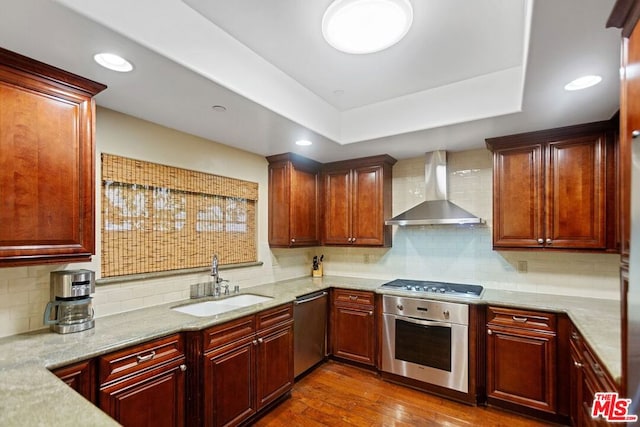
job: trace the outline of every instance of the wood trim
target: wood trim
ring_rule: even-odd
[[[503,136],[484,139],[487,147],[492,152],[499,149],[510,148],[537,143],[542,143],[582,136],[602,132],[608,132],[614,130],[617,125],[614,114],[613,119],[608,120],[563,127],[523,133]]]
[[[384,154],[384,155],[371,156],[362,158],[352,159],[333,162],[323,164],[322,168],[326,171],[335,170],[347,170],[360,167],[378,165],[385,164],[390,166],[394,165],[397,161],[396,159],[388,155]]]
[[[637,22],[640,17],[640,2],[633,0],[617,0],[607,21],[606,26],[608,28],[613,27],[622,29],[622,37],[629,37],[633,31]]]

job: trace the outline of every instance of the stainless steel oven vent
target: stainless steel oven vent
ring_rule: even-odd
[[[484,224],[485,221],[447,200],[447,156],[446,151],[434,151],[426,154],[425,169],[425,178],[426,182],[425,201],[410,209],[384,222],[387,225],[397,225],[401,226],[418,225],[466,224]]]

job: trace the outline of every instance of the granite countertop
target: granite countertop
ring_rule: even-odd
[[[94,426],[111,426],[117,423],[54,376],[49,370],[181,331],[198,330],[251,314],[292,301],[297,297],[316,291],[337,287],[393,294],[397,292],[376,289],[388,280],[330,276],[322,278],[307,277],[267,284],[245,289],[244,293],[253,293],[273,297],[271,301],[208,317],[197,317],[171,310],[172,307],[196,302],[196,300],[186,300],[99,318],[94,329],[72,334],[61,335],[44,330],[0,339],[0,426],[42,425],[76,425],[80,414],[83,423]],[[486,289],[481,299],[467,301],[474,304],[490,304],[567,313],[570,318],[613,377],[619,379],[621,370],[619,301]],[[446,296],[430,295],[431,299],[455,300]]]

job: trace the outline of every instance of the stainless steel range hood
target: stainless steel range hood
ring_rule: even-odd
[[[397,225],[401,226],[420,225],[463,224],[485,224],[483,220],[447,200],[447,164],[446,151],[434,151],[426,154],[425,169],[426,186],[425,191],[426,201],[384,222],[388,225]]]

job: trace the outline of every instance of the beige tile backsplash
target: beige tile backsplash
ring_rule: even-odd
[[[474,227],[438,226],[394,227],[393,248],[332,248],[270,249],[266,240],[266,202],[259,207],[259,258],[263,266],[221,271],[221,275],[244,288],[309,274],[312,256],[325,253],[324,274],[381,278],[411,278],[478,283],[491,288],[613,299],[618,298],[618,255],[496,251],[491,250],[491,154],[484,149],[449,154],[449,199],[486,220],[488,225]],[[99,269],[99,261],[85,264],[0,268],[0,337],[43,328],[42,317],[49,295],[49,273],[54,270],[82,268]],[[207,272],[98,286],[93,298],[97,317],[189,298],[189,285],[210,279]],[[424,158],[400,160],[394,167],[393,196],[393,215],[424,201]],[[528,272],[518,272],[518,261],[526,261]],[[120,120],[107,110],[98,111],[111,120]],[[264,188],[259,197],[266,199]],[[266,187],[266,180],[259,185]]]

